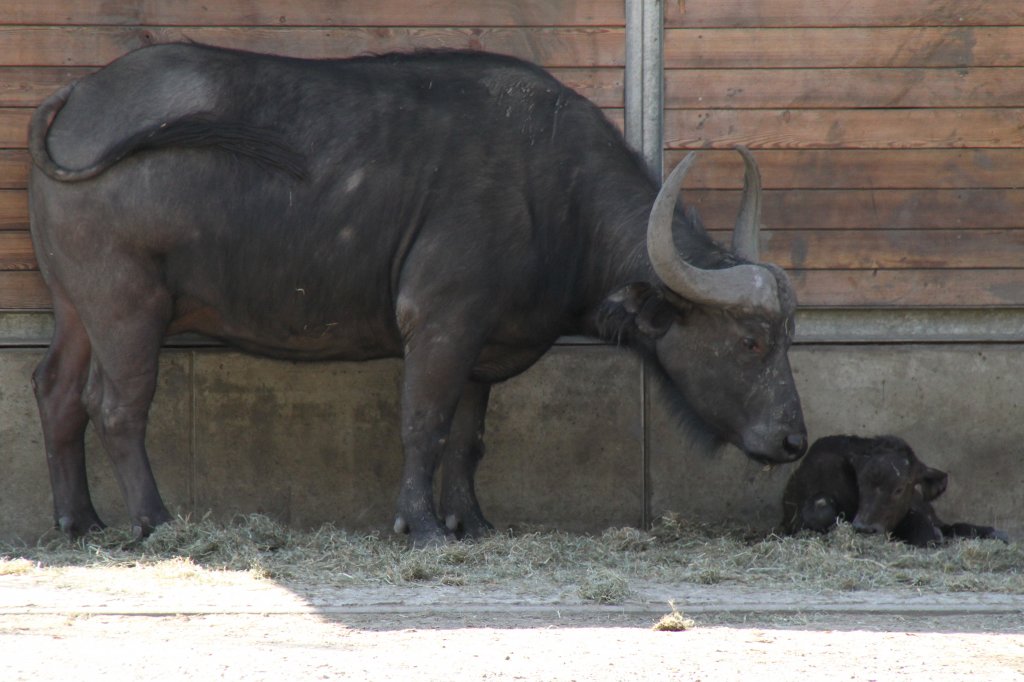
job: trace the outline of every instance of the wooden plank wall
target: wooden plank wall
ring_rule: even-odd
[[[0,13],[0,310],[45,310],[50,300],[36,268],[28,235],[26,131],[32,108],[60,85],[88,73],[131,50],[152,43],[182,40],[303,57],[336,57],[427,47],[475,48],[511,54],[539,63],[600,105],[617,124],[622,125],[625,37],[624,0],[526,0],[518,3],[505,0],[317,0],[220,0],[108,0],[102,3],[79,0],[4,0]]]
[[[1024,92],[1024,1],[1004,0],[668,0],[666,30],[666,166],[674,165],[688,149],[723,150],[740,143],[755,149],[765,180],[764,224],[771,228],[764,257],[790,270],[802,305],[840,307],[1011,307],[1024,305]],[[700,205],[709,228],[729,226],[741,183],[741,164],[733,152],[712,151],[693,170],[690,199]]]
[[[666,165],[673,165],[689,149],[707,149],[688,184],[688,193],[713,229],[731,223],[742,169],[730,147],[741,142],[756,150],[765,178],[766,258],[791,270],[802,305],[823,307],[1024,306],[1024,48],[1024,2],[1011,0],[666,0]],[[598,103],[621,125],[624,31],[624,0],[473,0],[301,0],[149,1],[6,0],[0,16],[0,310],[46,309],[49,300],[36,270],[27,235],[25,130],[32,107],[56,87],[144,44],[182,39],[299,56],[324,57],[430,46],[482,48],[517,55],[540,63]]]

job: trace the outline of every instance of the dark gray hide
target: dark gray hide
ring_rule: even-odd
[[[34,373],[59,527],[72,536],[100,526],[86,486],[83,432],[90,418],[111,457],[137,534],[168,520],[145,454],[144,435],[162,338],[187,330],[220,338],[252,352],[296,360],[404,357],[401,434],[406,455],[395,524],[418,544],[442,540],[448,530],[473,536],[490,529],[477,504],[473,477],[482,451],[483,421],[490,385],[525,371],[563,334],[583,334],[619,339],[646,354],[668,379],[679,400],[717,436],[765,462],[793,461],[806,449],[805,428],[787,357],[796,302],[784,273],[716,245],[675,203],[679,185],[666,186],[647,231],[659,186],[598,108],[533,65],[507,57],[471,52],[436,52],[324,61],[298,60],[190,45],[164,45],[139,50],[51,96],[37,111],[31,126],[31,228],[39,265],[53,296],[57,328],[49,353]],[[747,191],[737,228],[739,244],[756,244],[760,190],[756,164],[745,150]],[[437,466],[444,465],[439,515],[431,490]]]
[[[1006,540],[1006,534],[991,527],[962,523],[946,524],[939,519],[931,503],[946,490],[948,479],[946,472],[924,465],[904,440],[894,436],[867,438],[852,436],[829,436],[816,441],[789,480],[783,495],[783,531],[792,534],[804,529],[826,532],[840,520],[847,520],[860,533],[888,533],[896,538],[917,546],[925,546],[956,537],[992,538]]]

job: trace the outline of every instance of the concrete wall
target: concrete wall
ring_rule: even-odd
[[[150,456],[170,510],[199,517],[209,511],[221,518],[259,511],[303,527],[330,521],[355,530],[390,527],[401,459],[397,425],[400,362],[298,364],[258,359],[218,348],[166,350],[149,431]],[[488,423],[488,452],[479,472],[479,492],[485,512],[497,525],[543,524],[571,530],[595,530],[614,525],[639,525],[669,510],[703,522],[741,522],[766,531],[779,520],[781,491],[791,468],[763,469],[729,447],[714,455],[692,451],[661,405],[657,390],[649,390],[640,360],[624,351],[600,345],[559,345],[527,373],[494,389]],[[801,344],[791,354],[812,439],[834,433],[895,433],[907,439],[926,463],[950,471],[952,482],[936,508],[947,518],[997,525],[1019,537],[1024,531],[1024,469],[1018,449],[1024,438],[1022,369],[1024,354],[1016,344],[829,345]],[[32,541],[50,528],[52,515],[48,480],[29,374],[43,351],[29,348],[0,351],[0,538]],[[89,448],[93,493],[100,515],[111,525],[128,522],[106,457],[91,438]]]

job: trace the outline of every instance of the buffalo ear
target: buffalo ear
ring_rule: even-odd
[[[948,473],[934,468],[927,467],[919,482],[920,489],[925,501],[930,501],[934,500],[942,494],[946,489],[948,482]]]
[[[648,283],[642,282],[628,285],[609,296],[602,304],[598,314],[597,325],[602,338],[618,341],[632,341],[639,337],[652,340],[662,337],[679,318],[681,312],[663,296],[662,292]]]

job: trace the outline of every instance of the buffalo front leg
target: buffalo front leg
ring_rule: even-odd
[[[87,377],[91,351],[90,341],[77,313],[60,291],[54,286],[53,295],[55,330],[49,350],[33,372],[32,383],[39,411],[53,498],[55,526],[71,539],[104,527],[91,501],[86,472],[84,436],[89,417],[81,400]]]
[[[442,462],[442,484],[440,504],[441,515],[448,529],[459,537],[477,538],[493,532],[493,527],[482,514],[475,491],[475,473],[484,453],[484,425],[490,389],[490,385],[471,381],[467,385],[454,417]]]
[[[419,334],[417,343],[407,344],[402,394],[402,437],[404,453],[404,464],[397,506],[395,531],[409,533],[414,547],[423,547],[443,543],[446,539],[446,533],[436,514],[433,491],[433,477],[448,441],[453,419],[477,353],[467,349],[464,340],[452,336]]]

